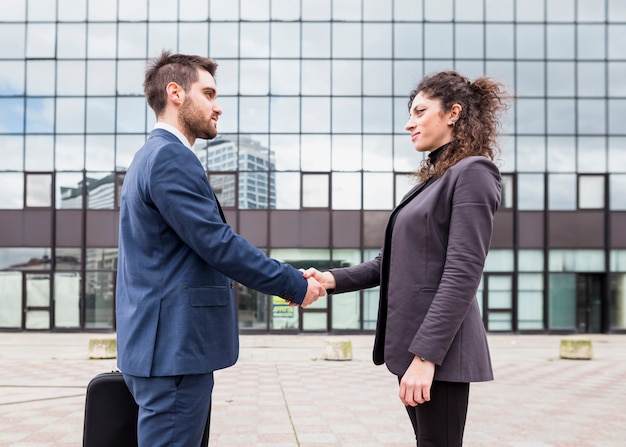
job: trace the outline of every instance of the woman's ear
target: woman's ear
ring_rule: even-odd
[[[449,113],[450,115],[450,124],[453,125],[459,120],[462,109],[461,105],[457,103],[452,106]]]

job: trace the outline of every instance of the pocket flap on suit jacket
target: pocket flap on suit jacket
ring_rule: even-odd
[[[231,288],[224,286],[204,286],[202,287],[189,287],[188,290],[189,304],[194,307],[215,306],[226,306],[229,302],[231,298]]]

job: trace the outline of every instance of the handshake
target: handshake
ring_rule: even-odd
[[[306,270],[300,269],[308,283],[307,292],[301,305],[304,308],[312,304],[320,298],[326,295],[327,289],[334,289],[336,285],[335,279],[332,273],[328,271],[322,272],[314,268],[310,268]],[[297,306],[297,304],[290,302],[290,306]]]

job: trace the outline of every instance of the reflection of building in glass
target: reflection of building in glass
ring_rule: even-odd
[[[87,209],[110,209],[114,208],[115,196],[115,174],[112,173],[101,178],[86,177],[85,181],[87,197]],[[60,186],[61,196],[61,209],[78,209],[82,208],[83,182],[79,182],[76,187]]]
[[[220,171],[238,172],[238,183],[236,183],[236,177],[231,175],[217,175],[211,174],[210,179],[211,185],[222,203],[227,206],[235,206],[246,209],[256,209],[275,208],[276,204],[275,184],[273,180],[274,162],[274,152],[253,139],[243,136],[232,140],[219,135],[215,140],[208,142],[202,140],[200,144],[196,144],[196,151],[203,165],[209,172]],[[237,194],[238,201],[233,200]]]

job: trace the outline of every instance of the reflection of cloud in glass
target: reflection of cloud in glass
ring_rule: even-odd
[[[21,61],[3,61],[0,65],[0,95],[12,96],[15,95],[22,95],[24,92],[24,63]]]

